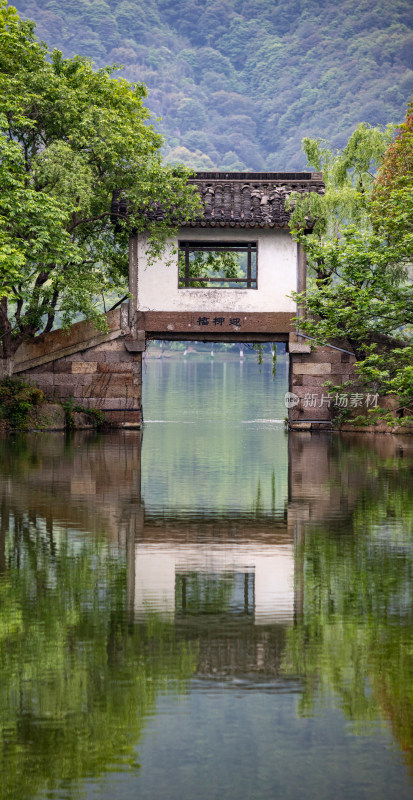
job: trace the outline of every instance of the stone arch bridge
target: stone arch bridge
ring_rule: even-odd
[[[312,402],[311,397],[323,396],[323,385],[328,379],[338,385],[348,378],[354,358],[348,351],[332,346],[311,349],[309,340],[299,331],[300,310],[290,295],[295,291],[305,291],[306,279],[305,253],[289,234],[286,200],[291,193],[325,192],[321,173],[238,173],[204,172],[193,177],[203,202],[200,216],[178,230],[168,243],[163,257],[151,262],[147,257],[147,236],[135,233],[130,240],[129,276],[130,300],[106,315],[108,331],[100,334],[89,322],[78,322],[67,332],[55,330],[23,345],[17,355],[15,373],[39,386],[49,397],[64,400],[72,397],[77,405],[102,410],[111,426],[140,427],[142,420],[142,358],[148,339],[226,342],[284,342],[290,357],[289,390],[293,395],[288,413],[291,426],[297,428],[320,428],[330,424],[330,410],[327,403]],[[116,198],[111,208],[114,220],[123,210]]]

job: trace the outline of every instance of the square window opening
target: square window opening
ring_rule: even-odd
[[[175,572],[175,605],[176,613],[181,616],[188,615],[200,616],[209,614],[214,615],[224,614],[239,617],[253,617],[255,609],[255,569],[250,567],[243,571],[228,571],[216,573],[210,572]]]
[[[226,242],[180,241],[178,253],[178,288],[257,289],[257,242]]]

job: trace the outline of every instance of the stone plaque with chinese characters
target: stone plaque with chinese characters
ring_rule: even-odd
[[[157,312],[149,311],[142,314],[142,325],[147,332],[184,333],[198,333],[202,332],[209,333],[257,333],[270,334],[283,333],[294,330],[292,315],[288,313],[253,312],[249,313],[235,311],[228,312],[222,311],[202,312]]]

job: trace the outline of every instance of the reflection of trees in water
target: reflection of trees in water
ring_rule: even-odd
[[[354,504],[347,529],[339,529],[332,520],[307,526],[296,551],[296,574],[300,575],[302,607],[296,626],[288,631],[283,667],[287,673],[296,672],[304,678],[304,691],[301,701],[301,713],[308,714],[321,696],[336,704],[336,697],[348,718],[361,725],[384,717],[389,719],[394,734],[406,753],[409,766],[413,769],[413,521],[412,462],[397,455],[381,457],[373,450],[362,458],[362,450],[341,448],[339,469],[352,476],[353,483],[360,481],[360,491]]]
[[[74,781],[101,774],[107,768],[136,767],[134,749],[139,738],[146,715],[153,706],[160,690],[183,691],[196,666],[196,643],[177,642],[172,626],[151,615],[140,625],[133,624],[126,612],[126,563],[118,549],[110,549],[104,541],[56,528],[52,537],[44,519],[12,514],[9,508],[9,529],[5,538],[5,559],[7,568],[0,581],[0,733],[3,755],[1,796],[5,798],[31,798],[46,786],[51,789],[61,781]]]
[[[401,747],[411,752],[413,744],[412,634],[413,512],[411,494],[411,461],[389,436],[372,443],[325,437],[291,438],[289,523],[259,512],[258,491],[256,509],[242,518],[150,518],[136,500],[140,466],[137,443],[120,435],[102,438],[90,436],[73,440],[23,438],[0,446],[0,554],[0,733],[5,752],[1,796],[29,798],[47,784],[51,789],[61,780],[73,780],[134,764],[134,748],[160,689],[184,690],[191,675],[251,677],[258,685],[260,678],[294,675],[303,677],[302,711],[309,713],[321,687],[341,705],[350,719],[364,723],[387,715]],[[218,575],[211,581],[195,572],[186,598],[194,613],[182,614],[178,607],[174,626],[151,615],[138,625],[128,613],[134,598],[128,595],[127,570],[133,570],[135,534],[151,541],[222,541],[254,541],[258,549],[265,542],[289,543],[292,535],[291,510],[308,508],[311,524],[298,523],[305,532],[296,550],[297,596],[300,602],[295,628],[282,625],[255,626],[253,614],[234,611],[236,575]],[[118,539],[130,547],[128,566],[124,548],[107,544]]]

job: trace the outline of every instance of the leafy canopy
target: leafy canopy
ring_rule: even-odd
[[[413,182],[413,98],[409,103],[405,121],[398,129],[396,138],[390,145],[381,164],[373,191],[371,212],[374,227],[384,233],[390,242],[403,241],[406,251],[411,257],[413,253],[413,194],[412,190]]]
[[[4,358],[11,358],[22,341],[42,331],[50,330],[58,313],[61,322],[67,326],[79,312],[99,324],[101,320],[97,298],[105,295],[116,296],[126,291],[128,233],[132,230],[148,229],[153,251],[160,250],[177,216],[181,219],[193,214],[198,201],[193,189],[187,185],[187,171],[162,165],[160,153],[162,139],[150,124],[150,115],[144,104],[146,90],[143,85],[112,77],[115,69],[109,66],[95,71],[90,59],[78,56],[66,60],[58,50],[51,51],[34,37],[34,23],[21,21],[13,8],[0,0],[0,173],[2,189],[0,200],[0,333]],[[129,208],[124,207],[115,227],[111,220],[111,196],[118,189],[128,197]],[[162,218],[149,223],[145,213],[155,206],[162,209]]]
[[[407,415],[413,402],[413,289],[409,274],[413,258],[413,152],[412,113],[410,104],[406,121],[397,132],[394,142],[390,141],[390,129],[383,132],[360,124],[341,153],[334,153],[313,140],[305,140],[304,145],[311,166],[323,169],[326,181],[325,197],[313,195],[296,199],[291,221],[292,234],[305,245],[310,272],[308,293],[296,296],[306,314],[300,322],[302,330],[321,344],[335,339],[346,341],[352,348],[357,360],[356,369],[358,383],[383,395],[393,394],[399,398],[401,413]],[[306,235],[309,217],[315,223],[312,234]]]

